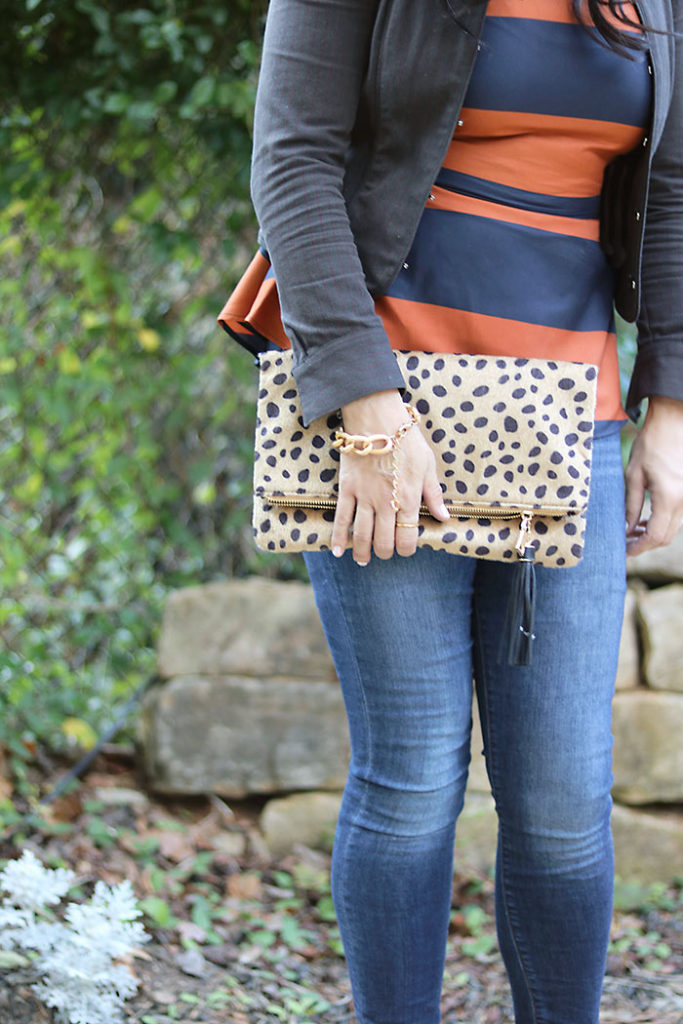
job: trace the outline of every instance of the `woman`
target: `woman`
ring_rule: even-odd
[[[611,916],[610,713],[625,586],[625,548],[634,554],[671,541],[683,514],[683,68],[674,28],[683,28],[680,0],[645,0],[635,7],[612,0],[420,0],[271,0],[257,103],[252,187],[264,247],[272,262],[306,422],[340,408],[346,432],[392,434],[407,420],[393,348],[566,358],[599,364],[599,391],[590,503],[584,559],[571,570],[538,569],[537,636],[533,666],[501,667],[497,657],[510,566],[415,547],[420,500],[438,520],[446,518],[433,457],[420,425],[403,435],[398,515],[391,506],[391,482],[374,460],[343,456],[331,552],[308,553],[306,562],[343,691],[351,730],[352,760],[333,853],[333,892],[360,1024],[437,1024],[449,912],[454,828],[463,800],[469,755],[471,683],[474,674],[489,774],[499,818],[495,908],[500,946],[512,987],[516,1024],[596,1024]],[[624,317],[639,320],[639,350],[626,408],[634,417],[644,396],[650,404],[627,470],[626,509],[618,432],[625,417],[619,399],[612,301]],[[649,520],[640,520],[646,490],[652,499]]]

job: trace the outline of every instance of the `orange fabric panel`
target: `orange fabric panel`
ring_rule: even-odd
[[[238,333],[246,328],[251,327],[282,348],[290,348],[290,343],[282,325],[279,301],[275,279],[266,275],[270,269],[270,263],[258,250],[219,315],[218,322]]]
[[[605,332],[578,332],[510,320],[422,303],[416,303],[385,296],[377,299],[376,308],[387,331],[392,347],[396,349],[470,353],[548,359],[556,359],[597,364],[600,368],[596,419],[626,419],[621,406],[615,334]]]
[[[605,165],[617,154],[628,152],[642,139],[643,127],[586,119],[529,113],[463,108],[460,117],[463,124],[457,128],[444,161],[444,167],[515,188],[547,195],[588,197],[600,195]],[[577,159],[577,150],[581,151],[581,158]],[[528,145],[531,136],[534,146]]]
[[[572,0],[491,0],[487,9],[487,17],[504,17],[551,21],[558,23],[576,23]],[[638,22],[638,16],[633,4],[624,3],[623,7],[625,15]],[[626,29],[610,11],[606,9],[605,13],[608,20]]]
[[[487,17],[498,17],[519,18],[550,21],[562,23],[575,23],[572,0],[518,0],[491,0],[487,9]]]
[[[555,359],[594,363],[600,366],[596,419],[623,420],[627,418],[621,407],[617,353],[615,335],[602,332],[576,332],[384,296],[376,299],[375,308],[382,321],[394,349],[472,353]],[[279,300],[274,278],[265,278],[270,266],[261,253],[257,253],[217,319],[237,332],[252,327],[284,349],[291,347],[281,324]]]
[[[553,216],[471,197],[442,188],[434,185],[430,194],[435,198],[427,200],[427,208],[445,210],[484,217],[510,223],[519,224],[537,229],[599,242],[599,221],[595,219],[583,219]]]

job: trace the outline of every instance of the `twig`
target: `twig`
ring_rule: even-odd
[[[233,821],[235,816],[234,813],[227,803],[218,796],[212,793],[209,798],[212,806],[225,821],[229,822]]]
[[[131,711],[150,687],[160,678],[155,675],[150,677],[137,688],[122,708],[120,713],[111,725],[100,737],[94,746],[60,779],[58,783],[39,800],[40,805],[48,804],[64,792],[69,783],[80,776],[90,765],[103,748],[121,729]]]

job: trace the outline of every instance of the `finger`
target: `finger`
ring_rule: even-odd
[[[395,531],[395,549],[398,555],[404,557],[408,557],[414,554],[417,548],[418,530],[418,513],[417,509],[412,515],[402,508],[397,516]]]
[[[410,478],[405,474],[400,477],[397,496],[398,504],[398,510],[391,509],[391,517],[388,524],[390,531],[392,550],[403,556],[409,556],[415,552],[418,533],[417,526],[419,518],[420,500],[419,477]]]
[[[361,566],[367,565],[370,560],[374,521],[374,511],[371,505],[357,503],[353,527],[353,559]]]
[[[379,558],[386,559],[390,558],[394,555],[395,523],[396,515],[388,502],[385,508],[375,509],[374,522],[373,551]]]
[[[658,547],[665,547],[672,543],[681,527],[681,512],[678,508],[670,516],[667,522],[667,516],[663,515],[661,521],[652,524],[653,515],[649,520],[642,520],[634,526],[627,536],[627,556],[632,557],[638,555],[648,550],[652,550]]]
[[[627,535],[632,535],[641,518],[645,495],[645,479],[641,471],[628,467],[626,474],[626,515]]]
[[[629,556],[636,555],[648,550],[652,550],[670,543],[676,533],[677,519],[669,508],[663,508],[654,504],[652,512],[649,519],[637,525],[631,535],[632,539],[627,540],[627,549]]]
[[[336,509],[331,540],[332,553],[337,557],[343,555],[348,543],[348,537],[353,519],[356,503],[355,497],[352,493],[342,490],[339,496]]]
[[[666,546],[673,541],[680,527],[680,513],[676,508],[668,507],[661,514],[654,510],[647,527],[647,534],[654,547]],[[654,518],[655,522],[651,523]]]
[[[436,518],[446,522],[449,518],[449,512],[444,502],[443,495],[435,470],[431,470],[426,477],[423,486],[423,493],[424,501],[432,515]]]
[[[626,540],[626,551],[627,557],[634,557],[641,554],[650,548],[649,540],[647,536],[647,524],[645,521],[635,524]]]
[[[419,494],[405,494],[401,506],[395,517],[394,526],[394,539],[396,552],[400,555],[406,557],[414,554],[417,546],[419,514],[420,510],[420,499]]]

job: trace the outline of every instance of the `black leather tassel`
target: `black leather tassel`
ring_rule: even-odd
[[[527,546],[518,558],[517,564],[513,568],[513,575],[506,613],[505,634],[509,665],[529,666],[532,661],[532,649],[534,640],[535,592],[536,586],[534,562],[535,553],[533,547]]]

